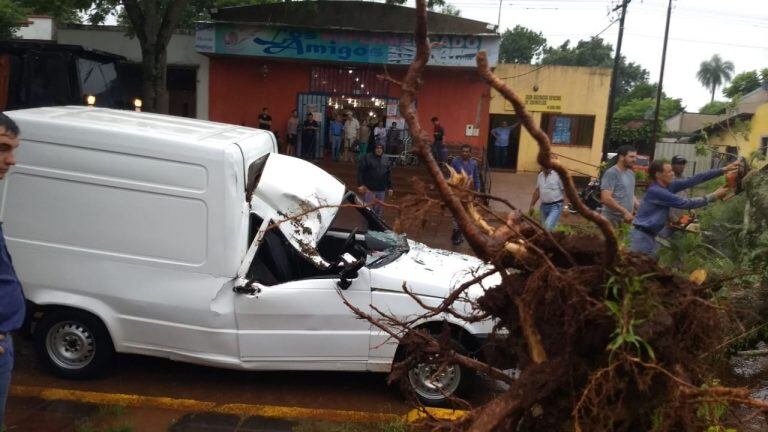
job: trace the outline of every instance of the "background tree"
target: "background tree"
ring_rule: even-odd
[[[546,39],[541,32],[537,32],[520,25],[516,25],[512,30],[507,29],[502,35],[499,51],[499,62],[504,63],[532,63],[534,59],[540,57],[547,43]]]
[[[557,47],[545,47],[541,63],[544,64],[572,66],[605,67],[611,67],[613,63],[613,49],[611,45],[604,42],[602,38],[597,37],[593,37],[588,40],[581,40],[573,47],[570,46],[570,40],[566,40],[564,43]]]
[[[760,72],[760,76],[762,85],[768,85],[768,68],[762,68]]]
[[[580,40],[575,46],[571,46],[568,40],[558,47],[546,47],[543,51],[542,64],[613,68],[613,46],[598,37],[593,37],[588,40]],[[649,72],[634,62],[627,62],[625,57],[621,55],[617,72],[618,80],[616,91],[616,101],[615,110],[619,109],[622,103],[635,98],[628,97],[629,93],[639,85],[648,85]],[[640,97],[655,97],[655,89],[654,92]],[[641,91],[647,92],[649,88],[642,88]]]
[[[439,8],[439,12],[445,14],[455,16],[460,16],[461,14],[461,10],[455,6],[451,4],[445,4]]]
[[[57,23],[81,23],[91,9],[97,9],[101,7],[103,2],[90,0],[10,0],[27,9],[32,14],[39,14],[51,16]]]
[[[726,113],[727,108],[730,104],[728,102],[720,101],[713,101],[701,107],[698,111],[702,114],[715,114],[717,115]]]
[[[730,99],[734,99],[747,94],[760,87],[762,83],[757,71],[746,71],[748,72],[743,72],[734,76],[729,85],[723,88],[723,94]]]
[[[184,13],[189,0],[168,0],[152,1],[124,0],[122,2],[134,33],[139,41],[142,54],[142,96],[144,107],[150,111],[168,113],[167,72],[167,46]]]
[[[427,8],[430,10],[434,10],[436,7],[445,6],[445,0],[428,0],[427,4]],[[408,0],[386,0],[385,4],[392,4],[401,5],[405,4]],[[289,1],[291,0],[286,0]]]
[[[15,38],[15,33],[19,28],[21,23],[26,19],[27,11],[18,4],[12,0],[0,0],[0,40],[5,40]]]
[[[716,89],[731,79],[734,71],[734,66],[732,62],[723,60],[718,54],[714,54],[711,59],[702,62],[696,76],[703,86],[711,90],[711,101],[714,101],[714,97]]]
[[[625,144],[635,145],[643,152],[648,151],[647,144],[650,139],[655,107],[655,92],[653,97],[640,98],[627,101],[617,109],[613,117],[610,139],[611,145],[615,148],[620,145]],[[664,131],[664,120],[684,110],[682,100],[675,98],[668,98],[663,93],[659,111],[659,122],[656,127],[658,131]],[[655,88],[656,83],[649,86]]]

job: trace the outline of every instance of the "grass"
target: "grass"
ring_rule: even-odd
[[[99,407],[98,414],[101,416],[107,416],[118,417],[123,415],[126,407],[119,405],[101,405]]]
[[[133,426],[125,421],[117,423],[117,420],[125,414],[125,407],[118,405],[100,405],[96,414],[90,417],[83,418],[77,421],[74,428],[74,432],[133,432]]]
[[[320,422],[311,422],[301,423],[293,428],[293,432],[406,432],[410,430],[407,424],[402,420],[396,420],[391,422],[370,424],[352,423]]]

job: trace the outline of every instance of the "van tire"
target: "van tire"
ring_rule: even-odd
[[[100,319],[89,313],[83,311],[71,309],[65,309],[47,312],[36,326],[34,336],[36,349],[40,359],[54,374],[60,377],[70,379],[87,379],[96,377],[104,372],[114,353],[113,343],[106,328]]]
[[[451,400],[437,388],[442,386],[451,397],[464,398],[469,393],[477,379],[477,375],[475,371],[457,364],[450,365],[437,376],[437,365],[419,364],[410,370],[403,378],[407,393],[414,395],[420,403],[426,406],[441,407],[451,406]],[[467,351],[455,338],[451,342],[455,351],[460,354],[467,355]],[[428,376],[437,377],[438,383],[427,380]]]

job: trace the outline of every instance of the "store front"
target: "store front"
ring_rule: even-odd
[[[251,126],[257,125],[257,118],[263,108],[267,107],[273,119],[272,128],[281,141],[285,141],[286,125],[292,111],[297,110],[302,121],[309,112],[320,124],[315,157],[327,155],[330,125],[336,115],[350,112],[371,130],[381,121],[388,128],[399,131],[388,153],[406,150],[409,140],[398,107],[400,87],[382,76],[398,80],[402,79],[415,53],[411,27],[405,23],[413,21],[413,9],[376,3],[327,1],[323,2],[292,2],[221,9],[213,15],[213,23],[199,24],[196,36],[196,50],[210,57],[210,95],[209,116],[211,120]],[[477,51],[487,50],[493,65],[498,55],[499,36],[486,30],[486,24],[461,18],[430,14],[437,28],[458,29],[463,33],[430,37],[445,44],[434,49],[424,76],[424,83],[417,100],[422,126],[431,131],[429,118],[437,116],[446,130],[446,142],[458,145],[466,143],[476,147],[478,156],[483,154],[486,143],[485,134],[488,130],[488,109],[490,91],[477,75],[474,66]],[[358,16],[377,15],[381,19],[339,29],[334,20],[344,20],[344,14]],[[316,14],[312,20],[299,21],[308,7]],[[312,28],[307,27],[307,22],[314,23]]]

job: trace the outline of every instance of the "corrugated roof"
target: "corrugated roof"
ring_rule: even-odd
[[[222,8],[211,12],[212,22],[248,23],[275,26],[286,26],[306,28],[340,29],[377,32],[402,33],[413,33],[416,22],[415,9],[407,7],[367,1],[293,1],[268,4]],[[428,30],[430,34],[451,35],[486,35],[497,34],[495,25],[479,21],[428,11]]]

